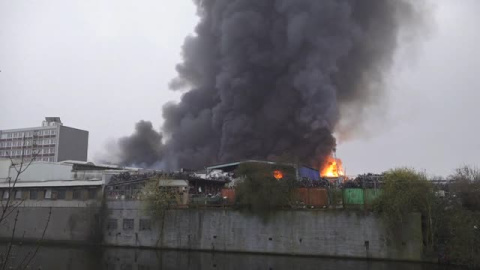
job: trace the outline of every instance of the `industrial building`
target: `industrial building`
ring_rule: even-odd
[[[98,165],[90,162],[70,161],[65,161],[56,163],[39,161],[32,162],[25,171],[19,175],[15,167],[19,168],[19,164],[12,163],[12,159],[0,159],[0,195],[3,200],[10,198],[16,200],[20,200],[24,201],[24,206],[28,206],[33,203],[38,206],[39,203],[45,204],[49,201],[71,201],[70,206],[73,202],[77,206],[86,206],[85,202],[91,200],[99,200],[103,198],[103,192],[105,184],[109,182],[112,176],[127,172],[133,172],[136,170],[126,168],[108,165]]]
[[[78,129],[70,127],[64,126],[59,117],[46,117],[41,126],[37,127],[24,128],[4,130],[0,130],[0,158],[6,158],[19,159],[23,157],[26,161],[33,158],[37,161],[56,162],[67,160],[87,161],[88,149],[88,131]]]

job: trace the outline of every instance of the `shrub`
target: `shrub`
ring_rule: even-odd
[[[235,173],[243,178],[236,186],[236,203],[238,207],[250,210],[251,212],[265,214],[281,207],[289,205],[292,201],[294,196],[295,172],[294,168],[290,166],[253,163],[246,163],[239,166]],[[283,172],[283,178],[278,180],[274,178],[274,170]]]
[[[383,192],[374,203],[374,208],[384,219],[388,227],[393,231],[400,229],[408,214],[414,212],[420,212],[426,222],[427,232],[427,242],[430,246],[433,242],[433,223],[432,214],[435,202],[435,198],[433,190],[433,186],[427,179],[425,175],[408,168],[401,168],[388,171],[384,174]]]
[[[145,186],[143,190],[143,198],[145,201],[145,206],[147,213],[151,216],[155,218],[163,219],[166,210],[167,210],[178,204],[179,196],[176,188],[171,187],[159,186],[159,178],[155,178],[148,181]]]

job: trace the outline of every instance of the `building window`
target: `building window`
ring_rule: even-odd
[[[140,219],[139,224],[139,230],[142,231],[150,231],[151,229],[151,219]]]
[[[18,190],[15,192],[15,199],[19,200],[22,199],[22,191]]]
[[[123,230],[133,230],[134,228],[134,219],[123,219]]]
[[[51,135],[56,135],[56,130],[51,130]]]
[[[73,199],[76,200],[81,200],[82,190],[80,189],[74,189],[73,192]]]
[[[4,200],[9,199],[10,195],[9,197],[9,191],[7,190],[5,191],[4,191],[2,199],[3,197]]]
[[[117,219],[108,219],[107,224],[107,230],[116,230],[117,228],[117,223],[118,225]]]
[[[38,198],[38,191],[36,190],[30,190],[30,199],[33,200],[37,200]]]
[[[1,134],[1,139],[6,139],[7,138],[7,134]]]
[[[60,189],[56,191],[57,194],[56,199],[61,200],[65,200],[66,196],[66,191],[64,189]]]
[[[46,189],[44,195],[45,193],[45,197],[43,198],[47,199],[51,199],[52,197],[52,193],[51,189]]]
[[[88,199],[96,199],[97,191],[96,189],[89,189],[88,192]]]

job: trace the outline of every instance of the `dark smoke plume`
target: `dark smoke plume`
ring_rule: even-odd
[[[419,15],[416,6],[422,1],[414,0],[196,0],[200,21],[195,30],[195,35],[187,38],[183,46],[183,62],[177,66],[178,77],[172,81],[170,88],[187,90],[178,104],[166,104],[163,109],[164,124],[161,131],[167,139],[160,147],[158,141],[163,136],[153,133],[151,129],[137,129],[137,133],[129,139],[121,139],[125,162],[140,163],[147,161],[151,163],[163,153],[162,160],[172,168],[181,167],[198,168],[208,164],[246,159],[273,159],[284,155],[318,168],[323,158],[330,154],[336,143],[333,133],[341,117],[355,117],[359,126],[363,108],[382,97],[384,75],[390,68],[400,33],[410,27]],[[348,108],[356,112],[352,115],[342,115],[343,108]],[[138,139],[145,136],[143,130],[151,140]]]
[[[154,130],[151,122],[141,121],[136,124],[135,131],[131,136],[119,139],[118,144],[120,151],[119,156],[121,165],[135,165],[145,167],[150,167],[162,158],[162,135]]]

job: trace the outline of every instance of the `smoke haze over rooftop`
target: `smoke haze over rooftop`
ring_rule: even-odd
[[[96,158],[95,153],[103,152],[105,143],[132,133],[133,127],[141,119],[153,122],[152,128],[158,131],[162,123],[162,105],[170,101],[178,101],[183,92],[168,90],[168,83],[176,76],[175,65],[182,62],[180,53],[184,38],[193,31],[198,20],[193,3],[189,1],[143,1],[134,7],[123,1],[90,3],[83,1],[51,1],[42,4],[33,2],[3,1],[0,5],[0,95],[4,109],[0,116],[0,129],[37,125],[44,115],[60,115],[66,124],[89,130],[91,137],[90,158]],[[477,151],[480,147],[475,135],[479,130],[474,117],[480,113],[475,101],[479,99],[479,83],[476,73],[480,66],[480,58],[475,49],[480,40],[476,27],[480,22],[476,15],[480,9],[479,4],[473,0],[462,1],[436,0],[432,16],[435,20],[434,28],[415,55],[395,54],[393,71],[383,78],[386,95],[377,99],[376,92],[368,96],[384,104],[381,117],[368,118],[368,109],[361,116],[364,135],[339,142],[338,155],[343,158],[348,173],[359,173],[367,171],[379,171],[397,166],[411,166],[437,174],[447,174],[455,167],[465,163],[480,164]],[[220,159],[230,159],[229,155],[234,141],[218,144],[225,149],[214,154]],[[340,105],[331,116],[320,118],[333,123],[345,112]],[[338,98],[347,105],[350,95]],[[268,129],[275,135],[276,128],[261,127]],[[240,124],[242,133],[249,130]],[[169,123],[172,130],[180,126]],[[249,148],[232,150],[246,152]],[[225,138],[239,139],[233,135]],[[153,135],[154,142],[159,138]]]

